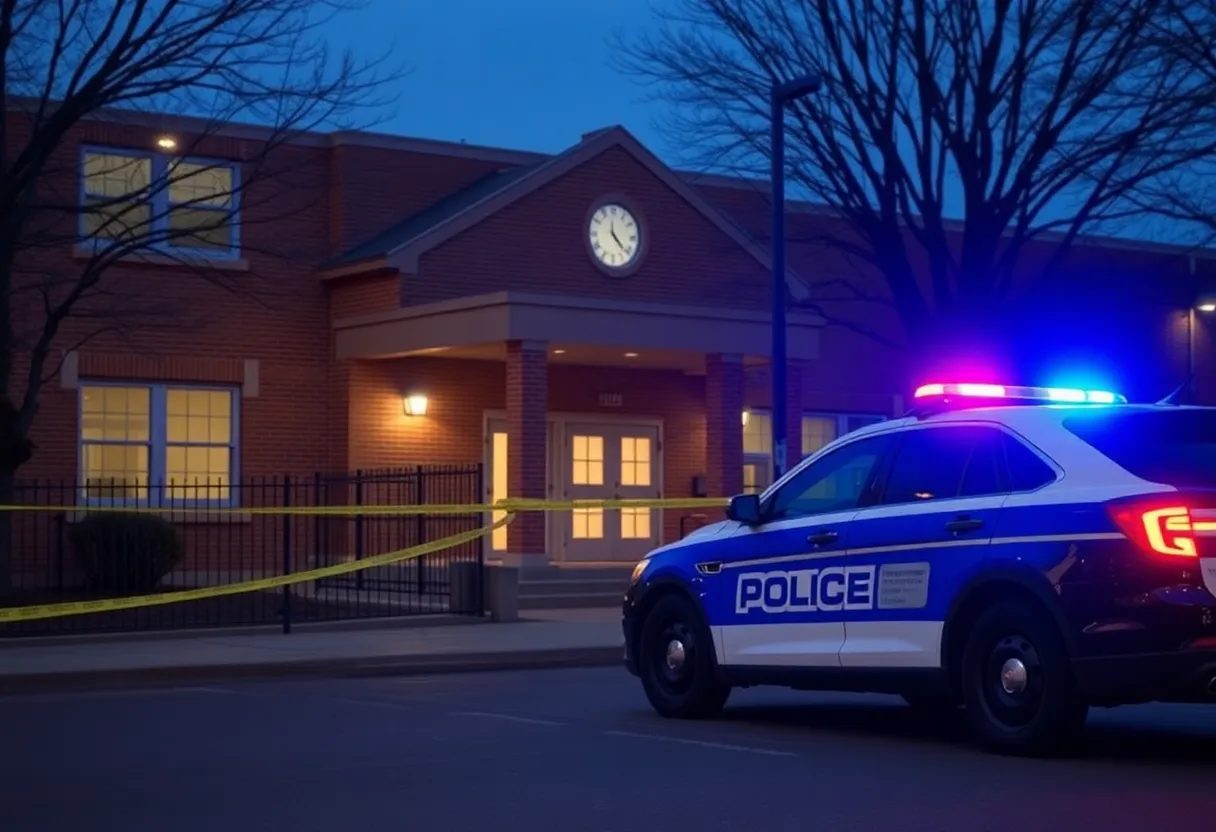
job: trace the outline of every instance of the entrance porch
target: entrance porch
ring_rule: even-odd
[[[412,462],[479,461],[485,465],[484,490],[487,501],[510,497],[557,500],[728,496],[744,489],[743,421],[746,369],[768,365],[768,318],[758,312],[516,293],[498,293],[335,321],[337,357],[368,368],[386,396],[426,395],[431,405],[422,420],[433,422],[430,433],[411,442]],[[631,564],[647,551],[714,517],[697,511],[587,509],[522,515],[486,539],[486,558],[529,566]],[[791,315],[790,345],[792,382],[817,349],[818,320]],[[351,446],[383,448],[387,443],[365,436],[366,421],[348,426]],[[788,444],[795,459],[801,443],[800,418],[793,418]],[[358,384],[350,386],[350,413],[365,409]]]

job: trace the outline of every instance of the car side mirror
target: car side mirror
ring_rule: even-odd
[[[754,494],[743,494],[730,497],[726,512],[728,519],[749,526],[759,525],[761,521],[760,495]]]

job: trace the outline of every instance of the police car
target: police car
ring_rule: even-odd
[[[771,684],[800,689],[899,694],[914,708],[961,708],[979,741],[999,753],[1042,754],[1060,750],[1080,732],[1089,708],[1157,701],[1216,701],[1216,408],[1128,404],[1124,397],[1101,391],[933,383],[919,388],[910,414],[849,433],[810,456],[761,494],[738,495],[729,501],[726,519],[652,552],[636,566],[624,602],[625,662],[659,715],[676,718],[709,718],[722,710],[732,688]]]

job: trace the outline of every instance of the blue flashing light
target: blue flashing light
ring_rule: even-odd
[[[1126,403],[1126,397],[1112,392],[1074,388],[1049,388],[966,383],[945,384],[935,383],[919,386],[913,395],[915,399],[954,397],[984,399],[1002,399],[1024,401],[1040,401],[1050,403],[1076,403],[1103,404]]]

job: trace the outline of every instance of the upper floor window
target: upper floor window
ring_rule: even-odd
[[[232,490],[237,449],[238,423],[237,393],[234,389],[151,384],[86,383],[81,386],[80,453],[83,497],[85,501],[166,505],[202,503],[228,506],[234,502]]]
[[[211,257],[235,256],[239,250],[238,173],[235,163],[220,160],[178,159],[156,153],[94,148],[84,150],[82,166],[82,206],[81,235],[86,239],[133,245],[145,250],[200,254]]]

